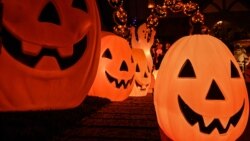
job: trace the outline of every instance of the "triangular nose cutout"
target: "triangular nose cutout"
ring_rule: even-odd
[[[120,71],[128,71],[128,67],[125,61],[123,61],[120,67]]]
[[[55,24],[60,25],[61,23],[59,15],[56,8],[52,2],[49,2],[42,10],[39,16],[38,20],[41,22],[46,22]]]
[[[148,78],[148,76],[146,72],[144,74],[144,78]]]
[[[213,80],[207,95],[206,98],[208,100],[225,100],[225,99],[220,89],[215,81]]]

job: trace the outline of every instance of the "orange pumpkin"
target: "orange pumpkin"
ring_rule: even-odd
[[[98,65],[98,61],[100,50],[100,24],[97,6],[95,1],[89,0],[28,0],[3,0],[4,9],[3,12],[3,31],[2,35],[3,41],[3,47],[1,51],[0,58],[0,111],[16,111],[37,110],[60,109],[72,108],[78,105],[82,102],[90,88],[95,77]]]
[[[243,132],[247,124],[249,112],[249,103],[247,91],[243,77],[235,59],[225,44],[216,38],[209,35],[193,35],[181,38],[171,47],[165,56],[160,66],[155,86],[154,103],[158,122],[160,127],[167,136],[176,141],[182,140],[203,141],[211,141],[226,140],[235,141]]]
[[[145,55],[143,50],[142,49],[138,49],[134,48],[133,50],[132,48],[132,55],[133,57],[136,70],[135,73],[135,82],[131,93],[130,96],[146,96],[149,89],[149,88],[151,81],[151,74],[150,69],[147,63],[147,59]]]
[[[135,69],[132,56],[132,52],[130,48],[129,43],[123,38],[116,35],[112,33],[106,32],[102,32],[101,45],[101,54],[99,62],[98,71],[90,93],[88,95],[101,97],[106,98],[112,101],[122,101],[126,99],[129,95],[133,87],[134,83],[134,77]]]

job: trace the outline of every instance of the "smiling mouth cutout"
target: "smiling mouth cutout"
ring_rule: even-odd
[[[226,126],[226,128],[223,127],[219,119],[217,118],[216,118],[206,127],[205,125],[203,116],[199,114],[194,111],[184,102],[182,98],[178,95],[178,100],[179,106],[181,110],[181,111],[185,118],[188,123],[193,126],[194,125],[198,122],[199,128],[202,133],[211,134],[212,130],[213,131],[216,127],[217,129],[220,134],[228,133],[227,132],[231,124],[235,127],[240,119],[242,115],[244,108],[244,101],[243,104],[239,111],[232,116],[230,118]]]
[[[125,87],[123,88],[126,89],[128,85],[131,85],[133,81],[134,75],[133,75],[131,79],[129,79],[126,83],[125,80],[120,80],[122,81],[118,82],[118,79],[112,76],[106,71],[105,72],[106,76],[108,79],[110,83],[115,82],[115,84],[116,88],[120,88],[121,86]]]
[[[149,84],[146,84],[144,88],[143,85],[139,84],[140,83],[135,80],[136,87],[140,89],[141,91],[145,91]]]
[[[81,57],[85,51],[85,50],[87,46],[87,36],[85,36],[78,42],[73,45],[72,43],[72,47],[71,47],[73,51],[71,52],[74,52],[66,57],[62,57],[60,56],[60,52],[64,52],[65,53],[62,48],[52,49],[41,46],[38,52],[35,52],[36,56],[26,54],[21,51],[25,48],[21,45],[25,43],[23,43],[15,37],[3,27],[2,30],[2,40],[3,46],[8,53],[14,58],[23,64],[24,64],[32,68],[36,68],[35,67],[39,62],[42,58],[44,56],[51,56],[55,58],[61,70],[64,70],[70,67],[76,63]]]

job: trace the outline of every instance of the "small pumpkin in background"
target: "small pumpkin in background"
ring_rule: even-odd
[[[79,105],[87,95],[90,88],[95,77],[98,65],[98,61],[100,50],[100,21],[96,2],[91,0],[69,0],[65,1],[59,0],[45,0],[41,1],[25,0],[1,0],[4,6],[3,11],[3,28],[2,35],[3,47],[1,48],[0,61],[0,111],[18,111],[66,109],[75,107]]]
[[[149,88],[150,87],[151,79],[151,74],[150,69],[147,63],[147,59],[145,55],[143,50],[141,49],[133,48],[132,51],[132,55],[134,60],[135,70],[135,82],[131,93],[130,96],[146,96]]]
[[[230,140],[235,141],[243,132],[247,124],[249,113],[249,103],[247,91],[245,84],[244,79],[236,60],[225,44],[218,39],[209,35],[194,35],[184,37],[175,42],[171,48],[169,49],[162,62],[159,70],[155,85],[154,102],[158,123],[164,134],[173,140],[177,141],[190,139],[194,141],[201,141]]]
[[[107,32],[103,31],[102,33],[101,42],[101,54],[97,74],[89,95],[104,98],[106,98],[112,101],[122,101],[126,99],[129,95],[132,90],[134,83],[134,77],[135,69],[134,62],[131,49],[127,40],[112,33]]]

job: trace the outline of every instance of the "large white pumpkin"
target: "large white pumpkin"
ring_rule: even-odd
[[[249,111],[249,103],[247,91],[243,77],[235,59],[225,44],[216,38],[209,35],[194,35],[184,37],[175,42],[165,56],[160,66],[155,86],[154,103],[158,122],[160,127],[166,135],[175,141],[183,141],[187,140],[198,141],[226,141],[224,140],[234,141],[242,134],[247,124]]]

